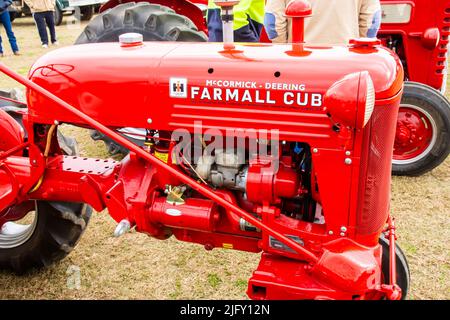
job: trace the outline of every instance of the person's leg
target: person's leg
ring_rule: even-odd
[[[56,35],[54,19],[54,15],[53,11],[49,11],[45,13],[45,17],[46,23],[49,29],[50,33],[51,41],[52,43],[56,43],[57,42]]]
[[[2,39],[0,35],[0,56],[1,58],[4,54],[3,55],[2,43]]]
[[[36,13],[34,13],[33,16],[35,20],[38,30],[42,45],[48,45],[48,36],[45,24],[44,13],[40,12]]]
[[[0,56],[1,58],[4,54],[3,55],[2,43],[2,39],[0,34]],[[3,23],[1,14],[0,17],[0,22]]]
[[[18,47],[16,38],[12,29],[12,27],[10,17],[8,10],[5,10],[1,15],[1,20],[4,27],[10,43],[11,47],[12,50],[15,54],[19,52],[19,48]]]

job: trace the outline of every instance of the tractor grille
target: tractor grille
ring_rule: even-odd
[[[443,74],[446,67],[447,54],[448,50],[449,39],[450,31],[450,6],[445,8],[444,9],[444,17],[440,31],[441,33],[441,38],[438,46],[437,55],[436,73],[439,75]]]
[[[357,234],[364,236],[373,234],[379,232],[383,228],[388,216],[390,196],[391,168],[391,163],[396,122],[398,108],[393,105],[386,106],[376,106],[369,123],[365,130],[363,148],[363,156],[361,159],[361,170],[359,190],[359,201],[357,214],[356,229]]]

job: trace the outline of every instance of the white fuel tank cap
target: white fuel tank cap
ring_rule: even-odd
[[[139,33],[124,33],[119,36],[119,42],[121,46],[125,47],[138,46],[143,44],[143,35]]]

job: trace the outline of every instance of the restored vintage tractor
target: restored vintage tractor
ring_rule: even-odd
[[[375,39],[354,39],[348,46],[312,47],[303,43],[303,21],[312,12],[308,1],[294,0],[285,10],[299,32],[294,36],[292,45],[253,45],[232,43],[232,34],[224,34],[225,43],[142,42],[142,35],[131,33],[120,35],[120,42],[77,45],[49,52],[33,64],[27,79],[0,64],[0,70],[27,87],[28,112],[23,112],[23,127],[4,111],[0,111],[0,266],[22,272],[33,267],[42,267],[60,259],[73,249],[87,224],[92,208],[99,212],[105,208],[118,224],[114,235],[119,236],[131,228],[161,240],[174,235],[178,240],[201,244],[208,250],[221,248],[260,253],[261,261],[249,281],[247,295],[253,299],[398,299],[406,297],[409,285],[409,269],[404,255],[396,243],[394,221],[389,212],[391,165],[397,115],[403,87],[403,69],[399,58]],[[63,155],[56,137],[57,127],[65,123],[99,131],[130,151],[122,161]],[[151,10],[146,25],[155,33],[181,36],[196,33],[194,26],[161,6],[142,4],[139,12]],[[145,128],[144,145],[138,146],[117,133],[116,128]],[[224,32],[228,30],[233,1],[218,2],[228,14],[224,16]],[[123,8],[126,16],[135,17],[135,5]],[[16,223],[31,214],[28,224]]]
[[[445,160],[450,151],[450,104],[442,94],[446,87],[448,37],[450,33],[450,1],[446,0],[435,1],[423,0],[406,1],[394,0],[382,0],[383,20],[379,36],[383,44],[391,49],[399,55],[405,70],[405,86],[398,118],[393,160],[393,173],[399,175],[420,175],[433,169]],[[101,14],[90,23],[78,39],[76,43],[116,42],[120,34],[128,32],[137,32],[143,34],[145,41],[206,41],[205,34],[207,30],[202,11],[206,4],[207,0],[192,0],[195,5],[186,0],[110,0],[101,9]],[[99,132],[93,130],[92,137],[97,140],[105,140],[111,154],[126,153],[127,150]],[[124,135],[134,142],[144,145],[143,128],[128,128],[121,130],[129,133]],[[158,26],[163,21],[167,30]],[[168,7],[162,7],[150,4],[164,5]]]

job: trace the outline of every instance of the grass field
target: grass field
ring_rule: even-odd
[[[74,251],[62,261],[44,270],[23,276],[16,276],[7,272],[0,272],[0,298],[7,299],[103,299],[110,298],[137,299],[245,299],[247,280],[257,265],[259,257],[254,254],[224,250],[205,251],[201,246],[177,242],[172,239],[160,241],[132,232],[118,239],[112,237],[115,224],[106,212],[93,215],[89,227]],[[450,299],[450,158],[440,166],[429,173],[417,178],[394,177],[392,184],[392,211],[397,219],[399,242],[408,257],[411,270],[412,289],[410,299]],[[0,61],[25,75],[35,59],[47,52],[42,48],[33,22],[29,17],[14,22],[14,27],[23,56],[18,57],[12,56],[4,31],[1,27],[4,50],[7,56]],[[102,144],[92,142],[85,131],[65,126],[65,132],[77,136],[82,154],[90,156],[106,156]],[[72,44],[82,30],[64,25],[56,28],[61,47]],[[74,268],[79,268],[81,277],[79,290],[69,286]],[[12,80],[0,75],[0,88],[18,87]]]

